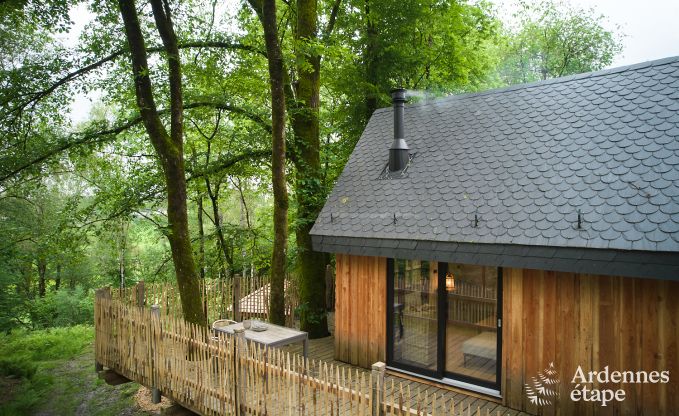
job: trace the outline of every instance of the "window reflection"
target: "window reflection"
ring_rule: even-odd
[[[437,362],[437,299],[438,277],[435,267],[430,267],[430,262],[413,260],[394,260],[394,303],[393,307],[394,323],[393,357],[395,362],[426,369],[435,370]]]
[[[459,374],[493,382],[496,378],[497,352],[497,297],[498,269],[494,267],[454,264],[449,262],[447,272],[454,277],[454,289],[446,291],[447,295],[446,350],[446,363],[445,368],[447,372]]]
[[[411,260],[393,260],[393,279],[390,283],[393,291],[393,305],[389,305],[392,316],[391,362],[411,371],[428,370],[423,373],[456,378],[463,376],[492,383],[497,383],[498,339],[497,329],[498,315],[498,268],[481,266]],[[438,366],[439,344],[443,349],[440,353],[444,361]],[[439,277],[438,270],[442,266],[446,272]],[[439,317],[439,304],[444,309]],[[439,293],[439,281],[442,287]]]

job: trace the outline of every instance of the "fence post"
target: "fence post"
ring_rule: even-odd
[[[158,383],[157,376],[157,370],[155,367],[156,362],[155,357],[156,352],[157,348],[157,339],[155,335],[152,338],[153,343],[151,353],[151,358],[152,384],[151,394],[152,398],[152,403],[157,404],[161,402],[161,392],[157,387]],[[153,320],[160,320],[160,307],[157,303],[151,306],[152,326],[153,328]]]
[[[233,307],[232,307],[234,314],[234,320],[240,322],[241,320],[240,302],[241,298],[241,275],[236,274],[233,279]]]
[[[240,363],[244,361],[241,358],[241,354],[247,353],[247,346],[245,338],[245,328],[234,328],[234,361],[236,364],[234,367],[235,381],[234,385],[235,391],[234,397],[236,402],[235,405],[235,414],[238,415],[244,414],[243,409],[245,402],[245,396],[244,391],[247,385],[246,374],[247,370],[246,368],[240,369]]]
[[[102,340],[98,334],[102,329],[102,325],[103,325],[101,313],[103,312],[100,301],[102,299],[111,299],[111,291],[109,287],[104,288],[100,288],[95,291],[95,372],[103,371],[104,367],[102,363],[97,360],[97,356],[101,348],[103,348],[102,343],[106,340]]]
[[[145,296],[145,292],[144,281],[139,281],[135,287],[135,291],[136,299],[137,306],[142,307],[144,306]]]
[[[384,414],[382,406],[384,387],[384,380],[386,368],[386,364],[382,362],[377,362],[372,365],[372,374],[371,381],[372,385],[371,394],[371,416],[380,416]]]

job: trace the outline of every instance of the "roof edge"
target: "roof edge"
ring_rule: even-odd
[[[407,108],[420,107],[444,101],[449,101],[474,97],[496,94],[524,89],[528,89],[547,85],[563,83],[576,80],[599,77],[622,72],[650,67],[665,65],[679,61],[679,56],[674,56],[653,60],[638,63],[595,71],[582,73],[556,78],[508,86],[481,91],[450,95],[423,102],[419,102],[405,106]],[[391,111],[392,106],[376,109],[373,114],[384,112]]]
[[[553,271],[600,275],[603,269],[606,275],[679,281],[679,256],[674,252],[633,251],[629,250],[535,246],[504,244],[484,244],[444,242],[351,237],[337,237],[312,235],[313,250],[324,252],[368,256],[454,262],[458,263],[547,270]]]

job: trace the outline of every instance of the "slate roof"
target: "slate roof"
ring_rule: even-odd
[[[478,93],[456,96],[405,106],[405,139],[415,155],[403,179],[378,179],[388,159],[388,149],[393,138],[393,113],[391,107],[375,111],[311,231],[315,249],[325,251],[389,255],[385,245],[415,244],[399,254],[408,258],[439,255],[459,260],[461,247],[477,256],[467,262],[503,261],[503,254],[528,267],[536,263],[521,263],[520,257],[531,257],[531,248],[558,248],[603,261],[597,267],[627,258],[640,269],[656,264],[663,272],[633,270],[626,275],[679,276],[679,56],[636,65]],[[560,259],[564,250],[553,250],[539,257],[549,270],[547,259]],[[590,270],[567,256],[562,269]],[[493,257],[477,253],[494,250]],[[578,212],[582,223],[578,229]]]

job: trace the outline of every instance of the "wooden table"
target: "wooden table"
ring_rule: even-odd
[[[303,342],[303,354],[304,358],[308,358],[308,333],[269,323],[265,323],[267,327],[266,331],[255,331],[251,329],[244,330],[245,339],[270,347],[278,347],[291,344],[298,342]],[[215,327],[214,330],[230,334],[234,334],[234,330],[244,328],[241,322],[227,325]]]

